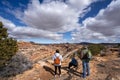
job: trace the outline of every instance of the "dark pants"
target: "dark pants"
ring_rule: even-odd
[[[57,73],[57,68],[59,71],[59,76],[61,73],[61,66],[55,66],[55,76]]]
[[[68,68],[71,69],[69,68],[73,66],[77,68],[79,66],[72,63],[69,63],[69,64]]]

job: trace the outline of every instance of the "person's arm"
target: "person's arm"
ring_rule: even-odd
[[[63,61],[63,58],[61,54],[60,56],[60,60]]]
[[[53,54],[52,59],[54,62],[55,57]]]

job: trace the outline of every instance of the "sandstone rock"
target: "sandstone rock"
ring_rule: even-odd
[[[50,63],[51,64],[55,63],[52,61],[54,60],[47,60],[46,62]]]
[[[101,62],[102,61],[108,61],[102,57],[94,57],[93,60]]]
[[[118,78],[118,76],[113,74],[109,74],[106,78],[105,80],[120,80],[120,78]]]
[[[77,57],[78,63],[79,65],[77,70],[75,71],[74,69],[70,74],[66,73],[69,71],[66,68],[68,65],[71,59],[71,57],[70,57],[73,53],[75,51],[79,48],[80,48],[80,45],[72,44],[58,44],[42,45],[43,44],[38,45],[30,43],[25,42],[21,42],[20,44],[19,42],[19,53],[25,56],[27,58],[20,58],[22,59],[17,58],[14,60],[12,60],[16,62],[13,64],[13,63],[8,67],[12,67],[14,66],[15,69],[12,69],[8,70],[3,74],[10,74],[8,73],[16,74],[14,71],[18,71],[17,72],[17,75],[13,76],[13,79],[11,80],[55,80],[53,79],[54,75],[54,66],[52,65],[53,61],[52,61],[51,57],[54,53],[56,49],[59,49],[61,54],[67,59],[65,59],[63,60],[62,65],[62,73],[61,80],[85,80],[81,77],[82,73],[82,63],[80,59],[78,58]],[[119,74],[120,73],[119,70],[120,66],[119,65],[119,60],[117,61],[116,59],[114,63],[114,61],[111,61],[111,56],[113,60],[114,60],[114,59],[116,55],[110,55],[109,57],[107,56],[101,57],[95,56],[91,62],[90,60],[90,69],[91,73],[90,76],[87,76],[86,80],[120,80],[120,79],[119,75],[108,75],[111,72],[117,72],[117,74]],[[26,69],[28,68],[28,64],[27,60],[31,60],[29,61],[33,64],[31,69]],[[20,66],[15,66],[19,64]],[[21,57],[19,54],[18,57]],[[22,71],[22,73],[18,72],[21,71]],[[0,77],[1,80],[5,80],[3,79],[1,79]],[[11,78],[7,79],[10,80],[10,79]],[[0,72],[1,74],[1,70]]]
[[[42,61],[38,61],[38,64],[43,67],[43,66],[47,66],[48,64],[46,62]]]

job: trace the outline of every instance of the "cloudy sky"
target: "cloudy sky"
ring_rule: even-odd
[[[39,43],[63,43],[67,42],[71,43],[88,42],[99,43],[106,42],[115,43],[120,42],[120,0],[0,0],[0,21],[2,21],[4,25],[4,27],[8,28],[9,37],[12,37],[18,40],[27,41],[31,41]]]

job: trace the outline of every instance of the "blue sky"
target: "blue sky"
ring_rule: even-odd
[[[116,43],[120,42],[120,25],[119,20],[120,22],[120,15],[119,17],[120,11],[120,0],[0,0],[0,21],[2,21],[4,25],[4,27],[8,28],[8,30],[9,36],[21,41],[32,41],[38,43],[64,43],[68,42],[70,43],[89,42],[98,43],[105,42]]]

